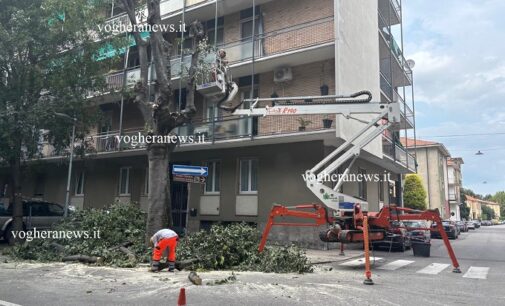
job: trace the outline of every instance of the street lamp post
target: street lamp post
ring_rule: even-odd
[[[72,133],[70,145],[70,157],[68,170],[67,177],[66,196],[65,200],[64,213],[64,217],[68,217],[68,211],[70,196],[70,188],[72,172],[73,157],[75,136],[76,124],[77,119],[75,117],[71,117],[68,115],[61,113],[54,112],[56,113],[53,113],[57,116],[65,118],[73,121]]]

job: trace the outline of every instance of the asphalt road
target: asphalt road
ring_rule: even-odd
[[[432,240],[431,258],[413,257],[411,250],[403,253],[374,252],[376,259],[373,269],[374,286],[366,286],[362,284],[364,278],[361,264],[353,265],[359,258],[327,263],[318,266],[313,274],[270,274],[250,272],[240,272],[236,274],[237,281],[222,285],[210,285],[211,281],[222,279],[231,275],[230,271],[199,273],[205,282],[203,286],[192,286],[187,279],[187,272],[153,274],[146,272],[146,268],[128,269],[118,269],[95,267],[78,264],[64,264],[0,263],[0,305],[11,305],[6,302],[21,305],[151,305],[155,304],[176,305],[180,288],[186,287],[187,305],[424,305],[505,305],[505,225],[480,228],[460,235],[459,239],[451,241],[459,261],[462,273],[454,274],[442,240]]]

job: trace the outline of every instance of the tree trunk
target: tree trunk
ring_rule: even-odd
[[[13,206],[12,213],[12,218],[13,218],[11,230],[14,231],[23,231],[23,205],[21,195],[21,175],[20,158],[16,157],[11,160],[10,164],[12,176],[11,202]],[[9,239],[9,243],[12,244],[20,242],[19,234],[18,236],[17,234],[15,239]]]
[[[171,209],[170,188],[169,163],[171,155],[176,145],[164,144],[151,144],[148,148],[149,172],[149,184],[148,203],[149,203],[146,228],[146,243],[148,243],[152,235],[157,231],[163,228],[172,226]]]

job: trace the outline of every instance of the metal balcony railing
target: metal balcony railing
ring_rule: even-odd
[[[401,113],[411,126],[414,126],[413,122],[414,118],[414,114],[412,110],[403,97],[398,92],[397,88],[393,88],[390,82],[385,75],[381,71],[380,76],[380,88],[383,94],[392,102],[398,102],[400,106]]]
[[[333,42],[333,18],[331,17],[299,24],[274,31],[255,35],[254,46],[254,53],[252,38],[232,42],[216,46],[227,51],[227,59],[230,65],[236,64],[242,62],[254,59],[257,60],[266,57]],[[171,60],[171,72],[172,78],[180,77],[183,73],[189,69],[191,62],[191,55],[187,54],[182,56],[174,56]],[[121,89],[124,77],[124,71],[117,71],[107,76],[106,79],[109,89]],[[133,67],[126,70],[127,84],[131,85],[139,76],[139,67]],[[210,62],[216,61],[214,55],[210,55],[205,61]],[[151,78],[155,79],[154,73]]]
[[[334,119],[324,115],[305,115],[303,118],[306,125],[304,130],[300,132],[300,125],[297,120],[301,116],[283,116],[252,117],[222,116],[215,119],[195,119],[192,123],[179,127],[175,129],[176,134],[181,137],[185,137],[186,141],[179,144],[183,146],[187,144],[208,144],[243,139],[248,140],[252,140],[258,137],[269,136],[305,135],[309,132],[328,131],[334,131]],[[84,141],[76,142],[75,147],[81,149],[85,153],[94,154],[92,153],[114,152],[145,148],[147,142],[139,140],[141,136],[145,136],[145,132],[143,127],[136,127],[126,129],[120,134],[118,130],[113,130],[96,134],[91,134],[85,137]],[[44,157],[64,155],[67,152],[59,153],[54,151],[49,148],[44,148],[45,151],[40,153]],[[325,119],[333,120],[330,125],[326,125],[322,122]]]
[[[389,138],[383,135],[382,140],[383,154],[396,162],[397,162],[408,168],[409,170],[416,171],[416,165],[415,158],[409,153],[398,143],[395,143]]]
[[[381,34],[389,48],[391,53],[393,54],[393,58],[397,61],[398,65],[401,67],[411,84],[412,82],[412,71],[408,64],[406,59],[404,57],[402,50],[395,40],[390,27],[386,22],[385,18],[384,18],[379,10],[378,15],[378,26]]]

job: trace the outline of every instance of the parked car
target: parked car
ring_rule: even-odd
[[[447,220],[443,220],[442,222],[442,226],[443,226],[445,231],[450,239],[457,239],[458,237],[458,232],[456,223],[453,221]],[[431,233],[431,237],[434,238],[441,238],[441,234],[437,231],[436,230],[432,230]],[[432,229],[437,229],[437,223],[433,222],[431,228],[432,226]]]
[[[482,223],[478,220],[473,220],[475,227],[476,228],[480,228],[481,224]]]
[[[403,222],[399,221],[392,221],[390,228],[386,232],[386,237],[382,240],[376,241],[372,241],[372,246],[375,248],[382,248],[380,247],[387,248],[393,250],[397,250],[403,252],[407,249],[411,248],[411,243],[410,236]]]
[[[63,206],[57,204],[39,200],[32,200],[26,199],[22,201],[23,205],[23,226],[24,230],[32,230],[33,228],[42,229],[48,229],[55,223],[59,221],[63,218],[64,212]],[[7,206],[0,202],[0,238],[3,238],[9,242],[13,238],[11,234],[12,222],[12,205]]]
[[[487,220],[483,220],[485,221],[481,221],[481,225],[484,226],[490,226],[492,225],[491,221]]]
[[[468,230],[469,230],[467,225],[466,222],[462,221],[456,221],[457,227],[459,228],[460,232],[468,232]]]
[[[403,223],[407,229],[410,240],[413,241],[413,240],[420,241],[427,243],[431,242],[431,236],[429,228],[425,220],[415,220],[409,221],[411,220],[408,221],[403,221]],[[425,230],[419,229],[421,228],[426,228]]]
[[[476,229],[475,222],[471,221],[466,221],[467,228],[470,230],[474,230]]]

